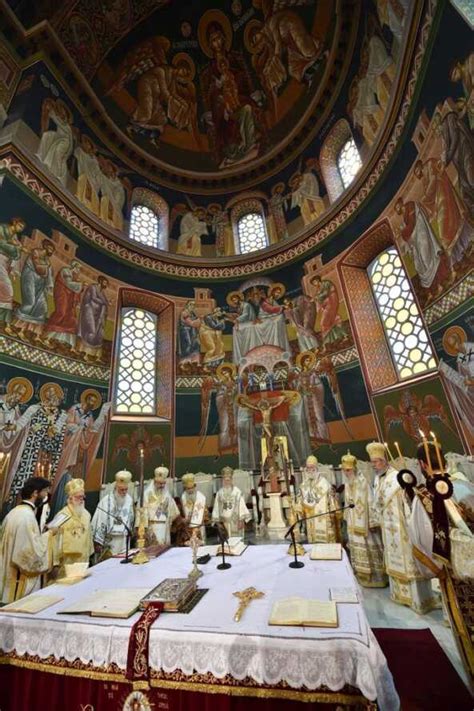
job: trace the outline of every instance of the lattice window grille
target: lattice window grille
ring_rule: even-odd
[[[160,240],[160,218],[152,209],[144,205],[134,205],[131,210],[130,221],[129,237],[134,240],[150,247],[158,248]]]
[[[338,155],[337,160],[337,166],[344,188],[349,186],[360,169],[362,165],[360,154],[353,138],[351,137],[345,142]]]
[[[138,308],[124,307],[121,312],[121,320],[115,401],[115,410],[117,414],[140,415],[154,415],[156,411],[156,381],[157,319],[156,315]]]
[[[404,268],[397,251],[394,247],[390,247],[378,256],[369,267],[368,271],[378,309],[396,368],[400,379],[407,379],[436,369],[436,362],[430,342]]]
[[[255,251],[263,249],[268,246],[268,240],[264,220],[262,216],[259,212],[250,212],[243,215],[238,219],[237,228],[239,244],[239,250],[241,254],[249,253]]]

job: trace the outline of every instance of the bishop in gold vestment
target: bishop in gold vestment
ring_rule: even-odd
[[[419,614],[423,614],[439,606],[438,598],[433,594],[431,581],[421,574],[415,564],[407,528],[407,518],[409,512],[404,495],[397,478],[398,472],[387,463],[385,446],[383,443],[372,442],[366,448],[376,475],[374,486],[375,515],[381,526],[384,549],[385,568],[389,577],[390,593],[391,599],[400,604],[409,606]]]
[[[59,566],[58,577],[63,577],[65,573],[65,566],[69,564],[88,562],[90,557],[94,552],[91,522],[91,516],[84,506],[85,497],[83,480],[76,478],[69,481],[65,488],[67,499],[67,504],[59,513],[68,515],[69,519],[60,526],[58,534],[55,539],[54,554],[54,565]]]
[[[297,511],[305,517],[325,513],[338,507],[335,491],[332,486],[322,474],[317,469],[317,458],[311,454],[306,461],[306,466],[303,470],[303,480],[298,495]],[[332,543],[338,541],[336,514],[329,514],[306,521],[307,538],[309,543]]]
[[[17,600],[39,589],[41,582],[41,574],[48,571],[52,566],[52,530],[41,535],[35,513],[36,505],[45,499],[49,490],[50,482],[40,477],[33,477],[25,481],[21,491],[22,501],[8,513],[3,522],[1,530],[0,561],[0,600],[4,603],[9,603]]]
[[[357,458],[349,453],[341,458],[341,467],[345,482],[345,505],[354,504],[354,508],[346,509],[344,516],[347,527],[351,563],[355,574],[360,584],[365,587],[386,587],[388,583],[384,568],[384,557],[381,530],[374,517],[373,500],[373,492],[364,474],[357,470]]]

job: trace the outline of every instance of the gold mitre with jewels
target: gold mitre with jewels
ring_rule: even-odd
[[[318,461],[316,456],[312,455],[309,455],[306,460],[306,467],[315,467],[318,465]]]
[[[186,473],[182,478],[182,484],[185,489],[190,488],[192,488],[195,484],[195,475],[192,473]]]
[[[169,469],[168,468],[163,466],[160,466],[154,469],[154,479],[157,481],[165,481],[168,477],[169,473]]]
[[[232,467],[228,466],[226,466],[222,468],[221,473],[222,478],[231,477],[233,477],[233,471]]]
[[[115,482],[121,484],[130,484],[130,483],[132,479],[132,474],[130,471],[126,470],[122,470],[115,473]]]
[[[348,450],[347,454],[342,456],[341,459],[341,469],[354,469],[354,471],[357,467],[357,458],[353,455],[351,454],[349,450]]]
[[[84,480],[79,478],[72,479],[66,484],[65,489],[66,494],[68,497],[77,495],[78,494],[84,494]]]
[[[386,448],[384,444],[379,442],[373,442],[366,445],[366,450],[369,457],[371,461],[377,459],[382,459],[387,460],[387,455]]]

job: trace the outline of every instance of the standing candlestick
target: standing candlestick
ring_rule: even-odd
[[[139,458],[139,476],[140,498],[140,507],[143,508],[144,502],[144,447],[142,443],[138,444]]]
[[[435,434],[431,430],[430,434],[433,440],[433,443],[435,447],[438,463],[439,468],[440,472],[443,472],[444,467],[443,466],[441,454],[440,446]]]

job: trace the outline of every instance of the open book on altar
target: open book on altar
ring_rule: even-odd
[[[269,625],[288,626],[334,627],[338,627],[338,621],[337,606],[335,601],[323,601],[300,598],[301,597],[290,597],[276,601],[273,605],[269,620]]]
[[[37,594],[32,594],[0,608],[0,613],[6,612],[34,614],[42,611],[64,599],[65,598],[51,595]]]
[[[327,544],[321,543],[319,544],[314,544],[311,549],[310,558],[312,560],[342,560],[342,545],[339,543]]]
[[[139,609],[140,601],[144,597],[150,592],[150,588],[139,588],[135,589],[125,589],[97,590],[67,607],[60,610],[57,614],[88,614],[94,617],[128,618]]]
[[[224,551],[225,555],[234,556],[240,556],[246,550],[247,546],[240,537],[229,537],[228,542],[224,544]],[[200,546],[197,553],[198,557],[206,555],[215,556],[221,555],[222,545],[220,544]]]

